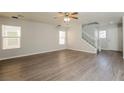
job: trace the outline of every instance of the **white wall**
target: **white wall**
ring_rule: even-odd
[[[76,25],[70,26],[72,27],[68,30],[67,35],[68,40],[67,38],[68,45],[67,45],[69,49],[77,50],[82,51],[93,53],[96,53],[96,49],[93,47],[91,45],[81,38],[82,30],[81,26],[82,25],[78,24]]]
[[[107,37],[106,41],[102,41],[102,49],[107,50],[122,51],[123,47],[123,43],[121,42],[123,42],[122,29],[122,25],[114,24],[110,24],[108,25],[109,24],[105,25],[99,26],[99,30],[106,30],[107,32]],[[80,24],[72,26],[71,27],[68,32],[68,48],[71,49],[83,51],[94,53],[96,53],[96,49],[89,44],[84,40],[81,38],[81,35],[82,29]]]
[[[123,60],[124,58],[124,17],[123,15],[122,21],[122,25],[123,37]]]
[[[123,41],[122,33],[122,25],[120,24],[109,24],[107,25],[102,26],[101,25],[100,30],[106,30],[107,34],[107,38],[105,39],[101,39],[101,41],[102,49],[107,50],[113,50],[118,51],[122,51],[123,44],[122,41],[123,43],[122,39]]]
[[[0,18],[0,59],[9,58],[17,56],[33,54],[38,53],[53,51],[58,50],[65,49],[66,47],[66,45],[59,45],[59,31],[57,30],[55,25],[41,23],[28,21],[23,21],[14,19],[10,19]],[[17,26],[21,26],[21,48],[17,49],[2,50],[2,37],[1,33],[2,31],[2,27],[1,29],[2,24],[7,25]]]
[[[0,59],[9,58],[17,56],[28,55],[38,53],[40,53],[52,51],[64,49],[68,48],[69,49],[77,50],[82,51],[93,53],[96,53],[96,49],[93,47],[91,45],[81,38],[82,29],[80,24],[73,25],[67,32],[67,44],[65,45],[59,45],[59,32],[57,28],[56,30],[56,25],[47,24],[43,23],[34,22],[30,21],[25,21],[13,19],[0,18]],[[21,47],[22,48],[18,49],[2,50],[2,34],[1,36],[2,28],[2,24],[7,25],[17,26],[21,26],[22,30],[21,31]],[[108,46],[104,49],[111,50],[117,50],[121,51],[122,49],[122,30],[121,26],[113,25],[109,26],[106,26],[101,28],[101,29],[105,29],[108,31],[111,38],[108,38],[109,44],[108,42]]]

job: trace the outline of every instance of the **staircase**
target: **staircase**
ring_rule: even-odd
[[[92,22],[94,23],[90,23],[88,24],[82,25],[82,39],[86,41],[88,43],[95,48],[96,48],[97,51],[98,49],[97,47],[98,43],[97,45],[98,41],[98,37],[97,39],[98,35],[98,23],[96,22]]]
[[[91,37],[93,36],[87,35],[89,34],[83,31],[82,32],[82,39],[83,39],[95,48],[96,48],[95,38]]]

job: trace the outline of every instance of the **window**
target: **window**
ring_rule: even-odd
[[[9,49],[20,48],[20,43],[21,31],[21,27],[15,26],[2,25],[2,42],[3,40],[2,44],[3,42],[2,46],[3,44],[3,49]]]
[[[106,31],[104,30],[102,31],[100,31],[99,34],[99,38],[106,38]]]
[[[63,31],[59,31],[59,43],[60,45],[64,45],[65,43],[65,32]]]

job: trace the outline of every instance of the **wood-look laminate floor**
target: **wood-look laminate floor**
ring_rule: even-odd
[[[41,54],[25,57],[13,59],[8,60],[0,61],[0,80],[26,80],[35,81],[40,80],[44,81],[49,80],[55,80],[59,81],[61,80],[68,81],[73,80],[71,81],[78,80],[78,81],[85,80],[105,80],[103,81],[110,80],[124,80],[124,63],[122,58],[122,54],[119,52],[107,51],[103,51],[98,55],[82,52],[70,50],[64,50],[60,51],[52,52],[49,53]]]

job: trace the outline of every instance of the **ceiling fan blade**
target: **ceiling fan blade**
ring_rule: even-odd
[[[71,13],[71,15],[75,15],[79,13],[78,12],[75,12]]]
[[[73,16],[70,18],[77,19],[79,18],[77,17],[73,17]]]

